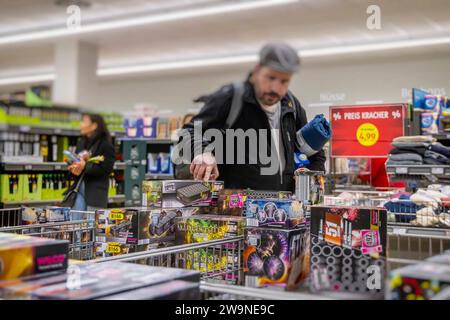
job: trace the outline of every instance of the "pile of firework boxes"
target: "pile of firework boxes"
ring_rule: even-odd
[[[128,253],[144,251],[155,248],[167,247],[175,244],[175,238],[176,218],[196,215],[203,212],[207,212],[208,208],[216,203],[219,191],[223,188],[223,182],[203,182],[184,180],[155,180],[142,182],[142,187],[144,191],[143,197],[144,207],[101,210],[96,210],[95,221],[96,226],[95,249],[96,257],[106,257]]]
[[[291,199],[291,194],[287,192],[269,192],[253,191],[246,195],[243,205],[243,214],[246,219],[246,226],[244,240],[244,252],[243,256],[244,262],[245,285],[252,287],[279,286],[288,289],[295,289],[304,281],[308,273],[309,263],[308,259],[309,217],[302,203]],[[231,201],[236,196],[230,196]]]
[[[332,206],[312,206],[311,211],[311,255],[310,260],[311,264],[310,287],[313,292],[342,293],[349,293],[356,297],[377,298],[384,299],[384,293],[386,269],[387,211],[382,208]]]

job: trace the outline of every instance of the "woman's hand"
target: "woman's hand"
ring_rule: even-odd
[[[68,169],[73,175],[77,176],[82,175],[80,174],[84,171],[86,164],[86,163],[84,159],[80,159],[80,161],[75,163],[74,163],[68,167]]]

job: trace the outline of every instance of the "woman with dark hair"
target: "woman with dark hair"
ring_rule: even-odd
[[[106,208],[108,203],[109,177],[113,170],[115,159],[115,153],[114,148],[111,142],[111,137],[106,124],[102,116],[95,114],[84,114],[81,121],[80,126],[81,139],[77,142],[76,154],[80,155],[80,160],[70,165],[68,169],[72,174],[78,177],[74,185],[81,179],[75,203],[72,209],[76,211],[92,211],[99,208]],[[92,162],[88,161],[89,158],[98,157],[103,157],[102,161]],[[83,218],[80,214],[78,217]],[[72,217],[77,221],[76,217]]]

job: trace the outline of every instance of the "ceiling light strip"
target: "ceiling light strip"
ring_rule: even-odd
[[[273,6],[288,4],[298,2],[298,0],[262,0],[260,1],[249,1],[203,8],[184,10],[162,14],[111,21],[86,25],[82,25],[78,28],[68,29],[70,28],[64,28],[26,33],[0,37],[0,45],[4,45],[9,44],[41,40],[97,32],[127,28],[160,23],[207,16],[216,15],[238,11],[248,10]]]

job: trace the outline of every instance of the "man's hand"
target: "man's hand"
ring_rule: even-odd
[[[211,180],[215,180],[218,178],[219,174],[217,163],[215,158],[212,153],[205,153],[196,156],[193,160],[190,167],[190,171],[193,176],[195,180],[202,180],[206,181]]]
[[[81,161],[74,163],[68,167],[68,169],[73,175],[77,176],[81,175],[81,174],[85,168],[86,164],[86,162],[82,159],[79,160]]]

